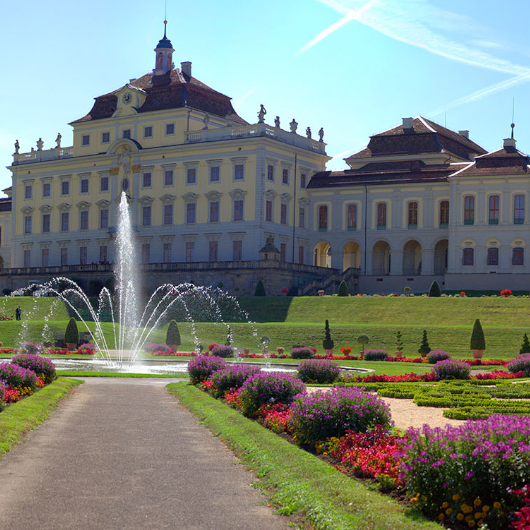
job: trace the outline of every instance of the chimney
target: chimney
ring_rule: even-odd
[[[184,61],[186,62],[181,62],[181,70],[183,74],[189,77],[192,77],[192,63],[189,61]]]
[[[458,133],[459,134],[464,137],[464,138],[469,139],[469,130],[459,130]]]
[[[413,132],[413,118],[411,117],[407,117],[409,118],[402,118],[403,125],[402,126],[404,131],[406,130],[409,132]]]
[[[516,140],[512,138],[506,138],[508,139],[504,139],[504,141],[503,146],[505,150],[510,151],[514,151],[516,148]]]

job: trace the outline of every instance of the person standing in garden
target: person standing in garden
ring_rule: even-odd
[[[16,320],[21,320],[21,316],[22,310],[20,306],[18,306],[15,312]]]

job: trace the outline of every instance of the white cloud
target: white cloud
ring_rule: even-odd
[[[236,108],[244,101],[249,97],[256,92],[257,89],[255,88],[250,90],[242,96],[233,102],[233,106]]]

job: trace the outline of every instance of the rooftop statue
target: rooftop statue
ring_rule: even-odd
[[[263,104],[260,104],[260,110],[258,113],[258,123],[264,123],[265,116],[267,112]]]

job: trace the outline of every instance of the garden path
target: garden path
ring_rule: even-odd
[[[87,378],[86,382],[75,389],[70,397],[64,400],[49,419],[28,435],[28,440],[17,446],[0,461],[0,528],[52,530],[124,528],[128,530],[147,529],[239,530],[276,530],[288,528],[289,518],[276,515],[264,505],[265,499],[251,484],[255,479],[232,453],[167,392],[164,385],[175,380],[149,379]]]

